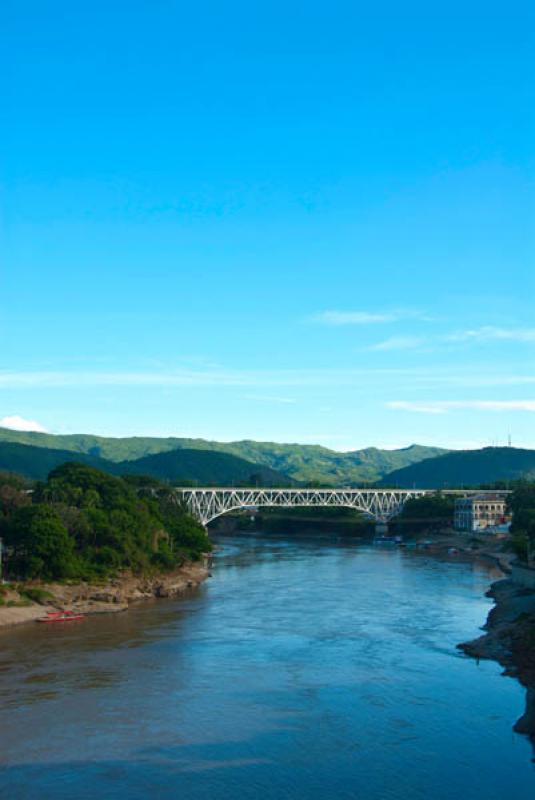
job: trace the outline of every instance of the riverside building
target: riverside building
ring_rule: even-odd
[[[511,519],[507,512],[506,499],[503,495],[485,493],[457,499],[454,508],[454,526],[456,530],[470,532],[483,531],[494,533],[508,530]]]

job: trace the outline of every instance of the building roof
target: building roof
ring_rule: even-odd
[[[461,503],[477,501],[478,502],[490,502],[494,503],[499,502],[506,502],[506,496],[500,492],[495,493],[481,492],[483,493],[472,495],[467,497],[455,499],[455,503]]]

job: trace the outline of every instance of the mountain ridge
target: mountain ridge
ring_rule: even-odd
[[[520,479],[535,480],[535,450],[509,447],[487,447],[477,450],[454,451],[393,471],[382,478],[380,484],[398,486],[402,488],[447,488],[447,486],[467,487],[493,483],[497,481],[511,481]]]
[[[33,480],[45,480],[51,470],[67,462],[79,462],[113,475],[148,475],[152,477],[176,483],[182,482],[191,482],[211,484],[229,484],[250,483],[256,481],[261,485],[285,486],[295,484],[292,479],[267,467],[247,461],[231,454],[208,451],[180,449],[131,461],[113,462],[90,454],[18,443],[0,441],[0,470],[17,473]]]
[[[318,445],[292,443],[258,442],[248,439],[232,442],[217,442],[209,440],[174,437],[105,437],[89,434],[69,434],[65,435],[18,431],[0,427],[0,440],[87,454],[114,462],[131,461],[148,456],[180,449],[206,450],[229,453],[250,462],[268,467],[301,482],[319,481],[333,484],[362,483],[374,483],[393,470],[404,467],[423,459],[449,452],[447,449],[414,445],[396,450],[384,450],[372,447],[346,452],[340,452]]]

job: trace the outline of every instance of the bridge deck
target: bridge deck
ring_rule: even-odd
[[[178,487],[174,490],[177,497],[183,501],[192,515],[205,525],[217,517],[230,511],[253,507],[348,507],[359,511],[381,523],[386,523],[400,512],[408,500],[438,493],[451,495],[468,496],[472,494],[509,494],[506,490],[451,489],[427,489],[321,488],[292,488]]]

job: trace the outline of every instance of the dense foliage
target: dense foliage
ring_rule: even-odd
[[[402,528],[409,527],[413,530],[441,528],[453,525],[454,509],[454,496],[446,495],[438,494],[409,499],[405,504],[402,511],[392,522]]]
[[[535,552],[535,482],[524,482],[517,485],[508,500],[508,505],[513,514],[513,520],[511,528],[513,546],[519,558],[523,561],[531,561]]]
[[[8,555],[8,569],[11,577],[52,579],[89,578],[109,575],[125,569],[140,573],[172,568],[209,550],[210,542],[202,526],[173,501],[169,489],[153,483],[145,488],[142,479],[137,486],[121,478],[112,476],[84,464],[66,463],[51,472],[46,482],[37,484],[31,496],[26,492],[10,505],[3,503],[0,524]]]

